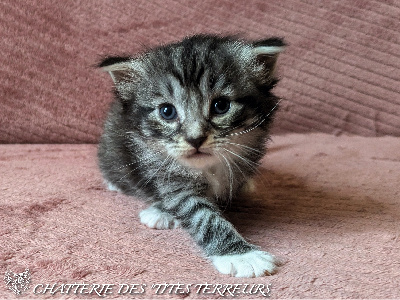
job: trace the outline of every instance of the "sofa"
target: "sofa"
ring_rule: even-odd
[[[231,297],[244,298],[400,298],[400,67],[399,5],[394,1],[320,1],[206,0],[201,2],[180,0],[96,1],[40,1],[18,2],[7,0],[0,4],[1,52],[0,111],[0,273],[15,276],[27,270],[24,283],[19,285],[22,296],[28,298],[124,297],[133,298],[212,298]],[[97,166],[97,145],[108,108],[113,98],[111,78],[96,67],[104,56],[134,54],[153,46],[174,41],[195,33],[233,34],[253,40],[271,36],[283,37],[289,45],[279,59],[280,81],[274,91],[282,100],[271,131],[271,140],[256,179],[256,190],[230,205],[225,214],[246,239],[278,257],[282,263],[275,275],[256,278],[236,278],[218,273],[183,229],[152,230],[139,223],[138,213],[147,206],[139,200],[106,189]],[[15,298],[15,293],[9,280],[0,285],[0,298]]]

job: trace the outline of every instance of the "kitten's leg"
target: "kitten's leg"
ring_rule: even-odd
[[[162,211],[160,208],[160,203],[155,203],[146,209],[140,212],[139,216],[141,223],[151,228],[156,229],[173,229],[179,227],[179,221],[177,220],[171,215],[167,212]]]
[[[218,271],[224,274],[230,274],[237,277],[255,277],[273,273],[276,268],[275,260],[273,256],[266,252],[257,250],[257,247],[248,243],[244,239],[235,229],[231,223],[226,220],[215,206],[206,198],[181,193],[163,202],[163,209],[181,221],[181,226],[186,229],[197,243],[211,260]]]

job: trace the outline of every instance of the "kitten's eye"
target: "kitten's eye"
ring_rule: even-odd
[[[211,109],[213,113],[218,114],[224,114],[229,111],[231,105],[229,100],[228,99],[224,97],[221,97],[214,100],[213,101],[211,105]]]
[[[159,112],[160,112],[161,117],[167,120],[172,120],[177,118],[177,114],[176,109],[172,104],[163,104],[160,108]]]

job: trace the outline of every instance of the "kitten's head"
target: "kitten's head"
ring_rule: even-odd
[[[136,57],[111,57],[104,60],[99,66],[109,72],[115,84],[115,90],[122,109],[122,115],[128,131],[134,131],[155,150],[174,158],[184,165],[196,168],[203,168],[217,163],[240,162],[254,156],[258,160],[264,153],[264,145],[267,135],[266,131],[278,102],[276,97],[272,95],[271,90],[277,81],[273,74],[278,54],[283,50],[284,44],[281,39],[275,38],[254,42],[248,42],[228,37],[207,36],[199,35],[185,39],[181,42],[156,48]]]

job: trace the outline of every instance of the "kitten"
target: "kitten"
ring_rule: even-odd
[[[151,228],[162,229],[174,228],[180,225],[188,232],[212,262],[219,272],[239,277],[250,277],[273,273],[276,268],[274,257],[246,241],[222,215],[219,205],[231,200],[252,177],[266,151],[267,129],[280,101],[270,92],[278,80],[273,76],[277,57],[284,47],[283,39],[274,38],[253,42],[249,42],[233,38],[207,35],[198,35],[184,39],[180,42],[156,48],[135,57],[109,57],[99,65],[103,70],[109,72],[115,84],[116,100],[112,104],[99,145],[98,157],[100,168],[110,189],[140,198],[152,204],[140,213],[141,222]]]

